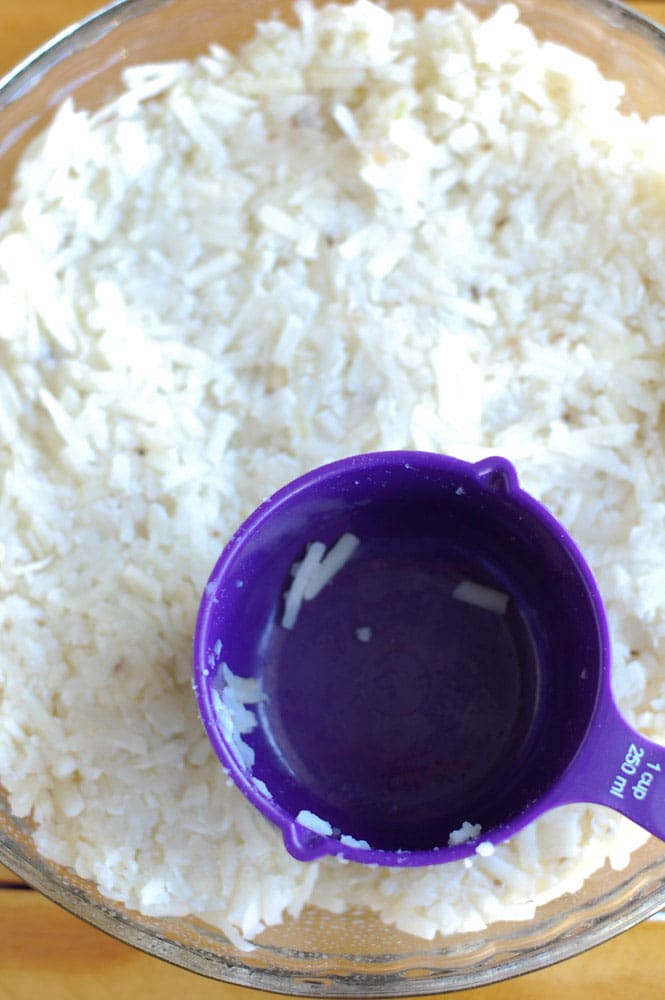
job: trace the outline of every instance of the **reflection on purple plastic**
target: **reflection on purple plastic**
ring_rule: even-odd
[[[665,751],[633,731],[616,710],[609,687],[610,649],[604,608],[592,574],[571,538],[546,509],[521,489],[513,466],[498,456],[473,464],[435,454],[405,451],[361,454],[312,471],[268,498],[237,531],[218,560],[202,598],[194,640],[194,685],[204,726],[220,761],[249,800],[282,829],[287,849],[301,861],[332,854],[358,862],[397,866],[426,865],[463,858],[505,840],[549,808],[569,802],[598,802],[615,808],[660,837],[665,837]],[[330,548],[347,532],[359,538],[358,548],[318,596],[303,603],[293,629],[282,627],[284,596],[292,581],[292,569],[315,540]],[[229,717],[223,706],[224,663],[235,676],[257,680],[264,698],[252,706],[258,725],[239,741],[229,729]],[[454,831],[467,830],[474,825],[474,835],[458,844]]]

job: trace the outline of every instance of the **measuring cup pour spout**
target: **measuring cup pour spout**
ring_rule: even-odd
[[[246,797],[282,831],[287,849],[303,862],[328,854],[358,862],[397,866],[436,864],[486,852],[553,807],[578,801],[609,805],[665,840],[665,750],[631,730],[613,702],[610,684],[610,643],[603,603],[591,572],[573,539],[541,504],[521,489],[515,469],[505,458],[491,457],[474,464],[436,454],[400,450],[359,455],[318,468],[277,491],[245,521],[220,555],[201,600],[194,641],[194,681],[201,717],[219,759]]]

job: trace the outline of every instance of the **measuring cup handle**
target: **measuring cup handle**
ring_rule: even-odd
[[[583,746],[560,784],[559,804],[566,802],[594,802],[611,807],[659,838],[665,841],[665,748],[645,738],[630,726],[622,716],[611,697],[607,697],[601,702]]]

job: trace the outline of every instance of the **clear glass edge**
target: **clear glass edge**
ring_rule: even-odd
[[[133,920],[130,912],[116,909],[111,900],[103,907],[86,896],[85,889],[56,881],[50,869],[27,857],[17,842],[13,850],[0,842],[0,861],[58,905],[98,929],[145,953],[197,974],[236,985],[285,995],[339,998],[350,996],[383,997],[403,997],[446,993],[490,985],[551,966],[599,945],[637,925],[665,906],[665,882],[656,890],[648,889],[646,898],[638,898],[609,921],[601,915],[580,932],[574,927],[568,931],[562,925],[559,939],[497,964],[442,975],[440,970],[427,968],[427,954],[417,971],[421,974],[418,979],[411,978],[413,970],[408,970],[403,977],[392,968],[389,972],[317,975],[313,966],[301,973],[290,970],[287,977],[280,969],[273,972],[223,962],[213,953],[179,944]],[[571,922],[571,918],[599,904],[595,898],[579,910],[565,916],[557,914],[551,921],[551,927]],[[648,868],[665,871],[665,858],[660,858]],[[615,887],[605,898],[610,899],[621,892],[621,887]],[[509,951],[510,939],[503,940],[504,950]],[[346,956],[351,963],[357,956]]]
[[[361,986],[366,997],[419,996],[446,993],[480,987],[520,976],[559,963],[600,945],[627,931],[665,908],[665,859],[655,862],[651,868],[662,867],[661,885],[608,920],[601,917],[579,933],[568,935],[498,965],[444,976],[435,970],[431,978],[405,979],[391,971],[388,976],[359,973],[351,978],[321,977],[290,972],[287,990],[282,972],[271,973],[223,962],[211,953],[179,944],[153,930],[144,928],[128,914],[114,908],[112,900],[104,908],[86,896],[85,890],[58,882],[49,868],[28,857],[17,842],[0,842],[0,862],[56,904],[105,933],[145,953],[202,976],[257,990],[264,990],[290,996],[335,997],[357,996]],[[23,95],[25,85],[30,86],[67,56],[100,39],[120,23],[172,4],[175,0],[114,0],[87,17],[70,25],[26,57],[0,79],[0,112]],[[665,29],[646,15],[616,0],[576,0],[577,5],[608,19],[612,25],[628,26],[665,54]],[[558,915],[552,922],[562,921]]]
[[[69,25],[27,56],[0,78],[0,112],[23,95],[25,86],[30,87],[41,77],[66,57],[84,47],[101,39],[119,23],[150,12],[158,7],[171,5],[175,0],[114,0],[84,18]],[[119,20],[115,17],[120,11],[121,15]]]

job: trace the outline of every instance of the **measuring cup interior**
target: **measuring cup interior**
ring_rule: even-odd
[[[602,631],[588,583],[557,524],[520,490],[511,467],[500,459],[477,466],[400,453],[326,467],[268,501],[248,522],[221,561],[223,589],[205,615],[206,649],[223,648],[223,660],[235,674],[258,679],[265,697],[256,707],[259,725],[244,738],[252,746],[254,762],[236,761],[237,767],[269,792],[271,815],[279,808],[292,818],[305,811],[327,821],[335,834],[366,842],[376,851],[415,853],[448,848],[449,836],[466,822],[481,825],[484,834],[526,821],[530,805],[565,772],[586,732],[597,700],[602,664]],[[284,596],[309,543],[319,541],[330,547],[346,532],[358,537],[358,547],[317,598],[303,603],[293,628],[283,626]]]

